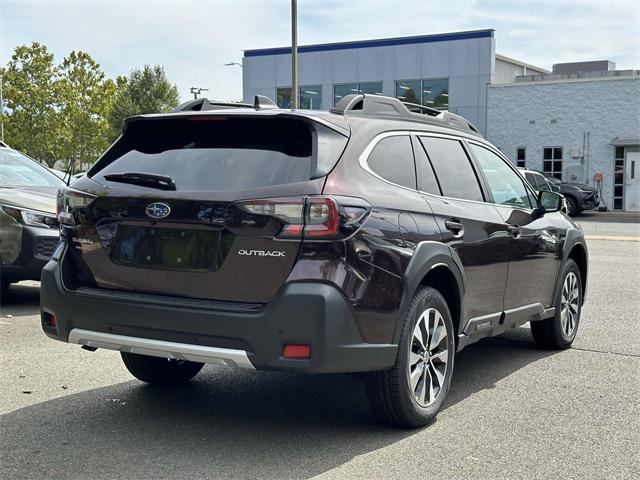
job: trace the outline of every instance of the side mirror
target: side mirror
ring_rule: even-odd
[[[562,209],[564,202],[564,198],[562,195],[555,192],[549,191],[544,190],[539,192],[538,197],[538,202],[540,206],[541,213],[547,213],[559,211]]]

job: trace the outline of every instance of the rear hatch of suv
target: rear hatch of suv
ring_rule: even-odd
[[[295,114],[225,113],[136,117],[127,123],[122,137],[101,157],[88,174],[62,196],[59,206],[67,239],[71,276],[76,286],[212,300],[249,303],[268,303],[282,286],[293,266],[302,240],[307,196],[321,194],[326,175],[339,159],[348,139],[348,131],[319,120]]]

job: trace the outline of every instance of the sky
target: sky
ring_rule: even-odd
[[[223,65],[229,62],[241,62],[243,50],[290,45],[290,0],[172,0],[19,0],[0,0],[0,64],[6,65],[15,46],[35,41],[45,44],[59,62],[72,50],[85,50],[98,62],[109,77],[126,74],[136,67],[148,64],[164,64],[169,79],[176,84],[183,100],[190,98],[189,88],[193,86],[208,88],[207,97],[222,100],[241,100],[241,67]],[[553,63],[606,59],[616,62],[618,69],[640,69],[640,0],[541,0],[537,1],[493,0],[406,1],[402,0],[298,0],[298,45],[495,28],[496,52],[551,70]]]

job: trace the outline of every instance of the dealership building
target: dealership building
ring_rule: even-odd
[[[488,84],[513,82],[517,75],[544,74],[551,72],[495,53],[495,39],[493,29],[443,34],[300,46],[298,64],[301,108],[330,109],[345,95],[358,92],[398,97],[404,101],[450,111],[463,116],[474,124],[482,133],[486,133],[486,97]],[[256,94],[274,98],[281,107],[289,107],[291,99],[291,47],[245,50],[243,61],[243,98],[250,102]]]
[[[604,204],[611,210],[640,211],[640,70],[615,70],[615,63],[606,61],[583,62],[554,65],[552,74],[518,76],[513,83],[490,85],[488,89],[487,129],[486,136],[510,158],[520,166],[542,171],[568,182],[583,183],[599,187]]]
[[[603,201],[609,209],[635,211],[640,210],[640,79],[637,70],[617,71],[612,61],[556,64],[552,72],[496,53],[494,30],[488,29],[453,33],[300,46],[298,62],[300,107],[311,109],[330,109],[345,95],[358,92],[396,97],[403,101],[458,113],[471,122],[515,163],[528,168],[544,171],[566,181],[588,183],[600,187]],[[291,104],[291,47],[245,50],[243,60],[243,98],[249,102],[258,94],[274,99],[285,109]]]

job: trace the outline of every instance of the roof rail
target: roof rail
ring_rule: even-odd
[[[172,110],[172,113],[190,111],[200,111],[224,109],[243,108],[252,108],[253,105],[245,103],[224,102],[216,101],[211,101],[206,98],[201,98],[192,100],[182,103]]]
[[[367,94],[350,94],[342,98],[331,111],[332,113],[348,115],[394,116],[413,121],[420,121],[440,125],[450,126],[477,135],[481,135],[477,128],[463,117],[452,113],[417,104],[402,102],[396,98]]]

